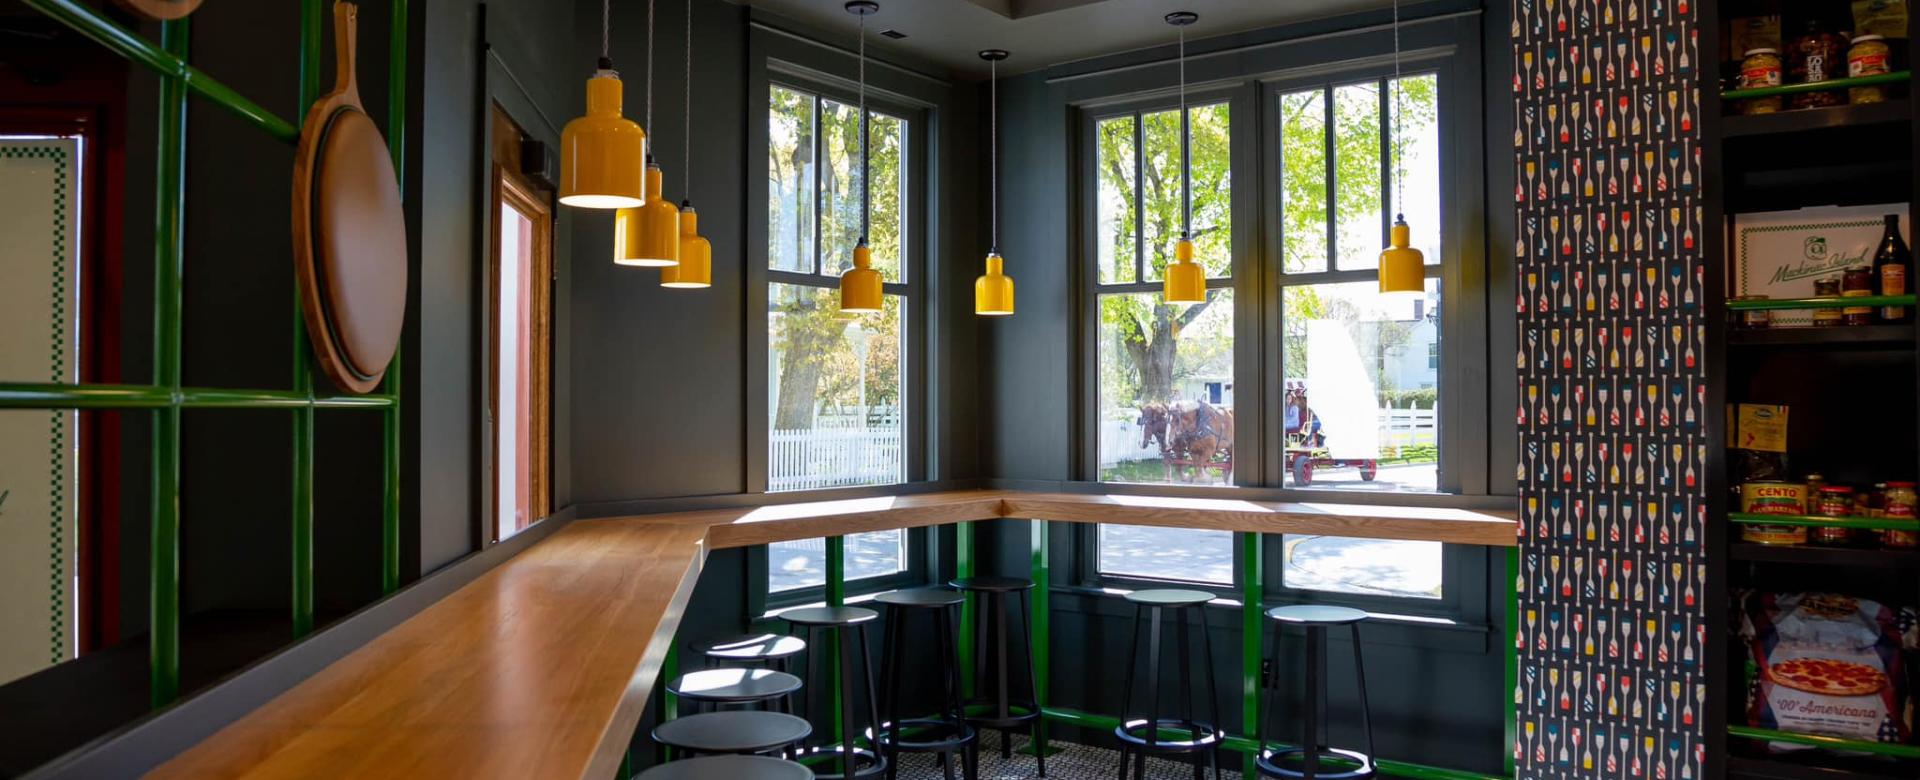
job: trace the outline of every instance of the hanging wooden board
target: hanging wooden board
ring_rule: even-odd
[[[304,317],[317,364],[335,385],[349,392],[366,394],[378,386],[395,352],[404,322],[408,280],[407,238],[398,183],[385,142],[361,103],[355,67],[357,3],[335,0],[336,84],[306,113],[295,163],[293,190],[293,230],[295,257]]]
[[[203,0],[115,0],[118,5],[134,13],[149,19],[160,21],[176,20],[191,14],[201,5]]]

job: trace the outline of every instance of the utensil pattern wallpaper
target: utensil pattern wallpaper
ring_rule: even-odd
[[[1699,66],[1697,5],[1681,0],[1514,0],[1511,31],[1515,77],[1516,231],[1521,517],[1520,622],[1513,638],[1519,651],[1515,760],[1521,778],[1642,778],[1687,780],[1703,776],[1705,564],[1705,392]]]

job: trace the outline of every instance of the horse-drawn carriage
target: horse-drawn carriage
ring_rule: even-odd
[[[1293,479],[1293,487],[1303,487],[1311,485],[1315,468],[1357,468],[1362,481],[1373,481],[1377,475],[1378,464],[1375,458],[1335,458],[1327,447],[1321,419],[1313,411],[1307,401],[1305,387],[1297,385],[1287,387],[1285,405],[1285,460]]]
[[[1230,484],[1233,470],[1234,422],[1232,409],[1197,400],[1145,404],[1137,421],[1142,431],[1141,447],[1145,449],[1156,442],[1165,468],[1167,481],[1196,482],[1201,475],[1211,479],[1211,472],[1219,471],[1221,482]]]

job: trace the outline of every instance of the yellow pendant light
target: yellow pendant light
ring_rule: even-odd
[[[1183,232],[1175,247],[1174,261],[1166,266],[1163,272],[1163,300],[1167,303],[1201,303],[1207,299],[1205,270],[1194,259],[1194,249],[1191,239],[1191,189],[1187,124],[1188,120],[1184,96],[1184,32],[1186,27],[1198,21],[1197,13],[1183,11],[1166,14],[1164,20],[1179,29],[1179,47],[1178,51],[1180,102],[1182,206],[1183,214]]]
[[[991,49],[978,52],[981,58],[990,62],[990,195],[991,246],[985,262],[986,272],[975,280],[975,312],[981,316],[1008,316],[1014,313],[1014,284],[1012,279],[1004,273],[1004,260],[998,250],[997,213],[997,62],[1005,59],[1010,55],[1006,50]]]
[[[661,286],[671,288],[706,288],[711,286],[711,246],[708,240],[698,235],[696,211],[690,199],[691,185],[691,38],[693,11],[692,0],[686,0],[685,72],[685,111],[683,135],[683,197],[679,210],[678,265],[661,268]]]
[[[646,133],[640,126],[622,116],[623,85],[609,58],[610,20],[610,0],[603,0],[602,27],[602,49],[595,74],[587,81],[586,114],[569,121],[562,130],[560,202],[565,205],[582,208],[611,209],[639,206],[643,201],[642,161],[646,153]]]
[[[852,0],[844,5],[845,10],[859,18],[858,66],[859,84],[858,120],[860,124],[861,156],[861,236],[854,252],[853,267],[842,274],[840,285],[841,299],[840,308],[842,312],[859,314],[880,312],[883,307],[883,278],[879,272],[871,268],[871,254],[868,244],[870,221],[870,185],[869,122],[865,107],[864,74],[865,59],[864,50],[865,41],[864,30],[866,17],[879,12],[879,4],[870,0]]]
[[[678,264],[679,234],[679,210],[663,196],[663,173],[654,155],[649,151],[645,165],[645,203],[635,208],[623,209],[616,214],[616,264],[649,267],[672,266]],[[647,79],[645,112],[647,124],[651,126],[654,61],[653,55],[654,2],[649,0],[648,9]]]
[[[661,286],[671,288],[706,288],[711,286],[711,246],[708,240],[698,235],[696,212],[691,203],[683,200],[679,217],[679,265],[664,267],[661,272]]]
[[[1402,295],[1419,295],[1425,292],[1425,261],[1422,251],[1410,247],[1410,229],[1402,214],[1397,213],[1390,231],[1390,244],[1380,255],[1378,263],[1378,290],[1381,294]],[[1401,113],[1399,100],[1402,89],[1400,82],[1400,53],[1398,4],[1397,0],[1393,4],[1394,55],[1395,73],[1392,85],[1394,104],[1393,122],[1396,126]],[[1395,169],[1393,178],[1395,206],[1401,203],[1401,181],[1404,177]]]

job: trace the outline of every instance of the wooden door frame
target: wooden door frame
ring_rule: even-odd
[[[525,133],[497,103],[491,107],[491,167],[488,219],[489,231],[484,297],[486,332],[483,390],[485,415],[483,441],[488,450],[483,456],[485,501],[488,519],[482,531],[484,545],[500,541],[504,513],[498,503],[499,462],[495,455],[499,450],[498,401],[500,314],[499,290],[502,254],[500,206],[509,206],[533,219],[532,268],[528,278],[529,330],[525,342],[531,351],[528,424],[531,525],[551,513],[552,435],[552,304],[554,211],[550,192],[521,174],[521,151]]]

